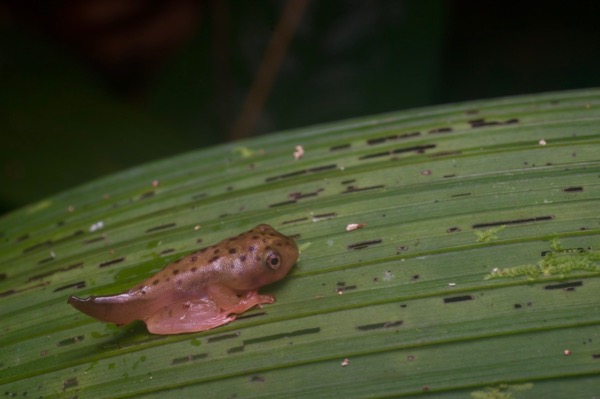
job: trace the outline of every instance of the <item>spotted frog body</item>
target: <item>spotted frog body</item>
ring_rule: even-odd
[[[298,256],[298,248],[294,240],[281,234],[267,224],[261,224],[249,231],[193,253],[170,264],[140,284],[121,294],[106,296],[91,296],[87,298],[69,297],[68,303],[80,311],[101,321],[124,324],[137,320],[143,320],[152,334],[173,334],[208,330],[233,321],[235,316],[257,305],[276,302],[272,295],[261,295],[257,292],[260,287],[282,279],[294,265]]]

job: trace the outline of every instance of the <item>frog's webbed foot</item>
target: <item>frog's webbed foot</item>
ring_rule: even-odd
[[[275,302],[275,298],[271,295],[259,295],[256,290],[248,292],[243,296],[238,299],[240,299],[239,303],[235,306],[226,310],[228,314],[235,313],[242,313],[251,308],[255,306],[258,306],[262,308],[261,304],[268,303],[270,304]]]

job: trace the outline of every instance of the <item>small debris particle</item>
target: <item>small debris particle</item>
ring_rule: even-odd
[[[422,170],[421,173],[421,175],[426,176],[428,176],[432,174],[431,170],[425,169],[427,170]]]
[[[450,282],[452,283],[448,283],[449,287],[455,287],[456,285],[456,283]]]
[[[563,353],[564,353],[565,356],[570,356],[572,352],[570,351],[572,350],[566,349],[565,349]]]
[[[69,207],[68,205],[67,211],[71,213],[75,211],[75,207],[71,205]]]
[[[98,221],[90,226],[89,229],[90,232],[94,232],[103,228],[104,226],[104,222],[102,221]]]
[[[350,362],[348,358],[346,358],[339,364],[343,367],[344,367],[348,366]]]
[[[304,157],[304,150],[302,146],[301,145],[297,145],[296,147],[295,145],[295,150],[293,154],[294,158],[296,161]]]
[[[364,226],[365,228],[365,224],[361,223],[351,223],[346,226],[346,231],[348,231],[348,232],[363,228]]]
[[[250,380],[252,382],[264,382],[265,380],[265,378],[261,376],[255,375],[257,376],[252,376]]]
[[[157,187],[161,184],[160,183],[158,179],[157,181],[156,179],[152,181],[152,187],[156,188]]]
[[[538,144],[542,146],[544,146],[548,143],[543,139],[542,139],[540,140],[539,140]]]
[[[201,227],[201,225],[195,225],[194,228],[195,231],[199,230]]]

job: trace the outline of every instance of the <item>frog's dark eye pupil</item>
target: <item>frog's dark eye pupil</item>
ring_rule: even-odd
[[[279,266],[281,262],[280,256],[277,252],[272,252],[267,256],[266,263],[267,267],[271,269],[276,270]]]

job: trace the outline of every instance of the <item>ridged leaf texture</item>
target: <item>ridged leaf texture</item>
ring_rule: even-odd
[[[600,90],[586,90],[481,101],[405,111],[296,130],[197,151],[146,165],[78,187],[4,216],[0,221],[0,384],[5,397],[54,398],[159,398],[410,397],[425,394],[447,398],[596,397],[600,392]],[[297,239],[302,255],[287,279],[261,290],[276,295],[277,303],[250,311],[227,326],[199,333],[166,336],[150,335],[141,322],[122,327],[101,323],[74,310],[66,302],[67,297],[117,293],[129,288],[181,256],[244,231],[264,222]],[[293,154],[296,145],[304,147],[304,157],[295,160]]]

